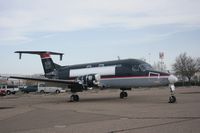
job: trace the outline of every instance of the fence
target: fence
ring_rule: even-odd
[[[175,86],[200,86],[200,82],[195,81],[187,82],[181,81],[183,82],[179,82],[175,83]]]

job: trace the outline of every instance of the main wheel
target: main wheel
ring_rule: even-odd
[[[120,98],[123,99],[125,96],[124,92],[121,92],[120,94]]]
[[[75,101],[78,102],[79,100],[79,96],[77,95],[75,95]]]
[[[174,96],[170,96],[169,99],[169,103],[175,103],[176,101],[176,97]]]
[[[126,92],[124,92],[124,97],[128,97],[128,93]]]
[[[70,100],[72,102],[78,102],[79,100],[79,96],[77,95],[71,95]]]
[[[126,97],[128,97],[128,93],[126,92],[121,92],[120,95],[121,100],[122,99]]]

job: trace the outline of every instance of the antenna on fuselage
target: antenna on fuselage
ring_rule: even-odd
[[[120,60],[120,56],[117,56],[118,60]]]

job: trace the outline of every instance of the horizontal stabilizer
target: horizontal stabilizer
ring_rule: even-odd
[[[19,59],[21,59],[23,53],[24,54],[36,54],[42,56],[40,57],[44,56],[55,55],[59,55],[60,56],[60,60],[62,60],[63,55],[65,54],[63,53],[54,52],[48,51],[17,51],[14,53],[19,53]]]

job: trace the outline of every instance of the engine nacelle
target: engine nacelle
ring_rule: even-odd
[[[77,80],[79,83],[79,84],[83,85],[84,88],[89,88],[99,86],[100,76],[99,74],[88,74],[90,75],[86,75],[78,77]]]

